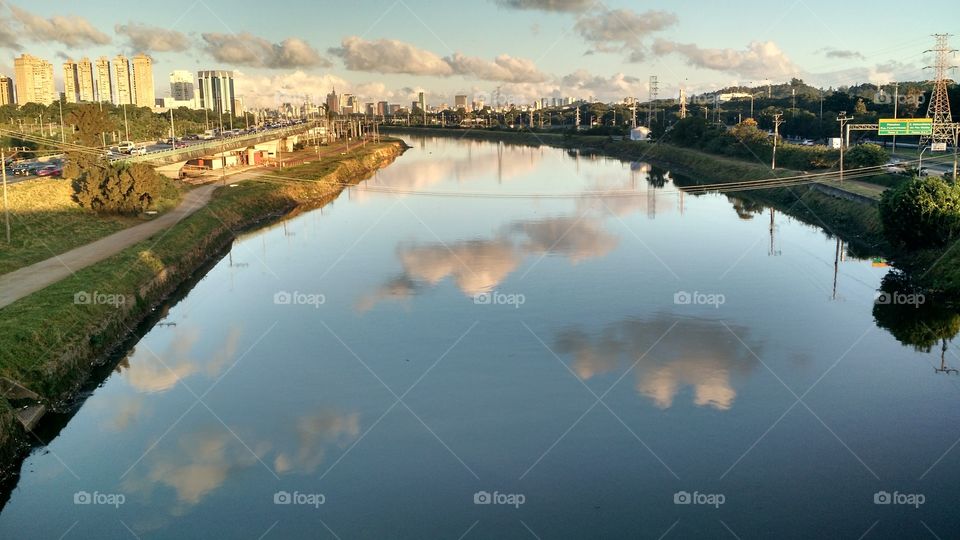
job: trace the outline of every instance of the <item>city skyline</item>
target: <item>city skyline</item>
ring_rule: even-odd
[[[301,15],[279,25],[257,26],[245,16],[252,2],[231,3],[237,9],[222,9],[224,1],[174,2],[149,22],[132,20],[103,4],[71,5],[41,0],[27,8],[9,4],[0,9],[0,43],[13,57],[24,51],[57,64],[69,57],[146,53],[152,57],[159,74],[175,71],[234,70],[238,95],[245,96],[248,106],[271,106],[308,97],[318,103],[334,85],[366,102],[387,101],[407,104],[425,90],[428,104],[453,103],[455,95],[491,95],[498,90],[513,102],[531,102],[542,97],[570,96],[611,101],[627,96],[646,98],[649,75],[660,75],[661,96],[675,96],[683,86],[691,94],[731,85],[789,81],[793,76],[822,87],[930,78],[922,68],[930,64],[923,52],[931,46],[930,34],[941,29],[909,26],[893,40],[878,30],[852,40],[848,33],[849,20],[880,29],[882,13],[812,0],[754,14],[744,5],[733,29],[710,24],[725,8],[719,5],[688,7],[654,0],[639,7],[620,2],[605,4],[576,0],[489,0],[476,5],[474,12],[485,17],[460,19],[432,8],[425,2],[374,2],[365,10],[342,10],[334,23],[323,16],[324,6],[294,6]],[[169,96],[164,77],[154,77],[157,97]],[[745,41],[739,27],[750,27],[752,41]],[[12,66],[0,59],[0,72],[12,72]],[[57,88],[63,88],[63,74],[56,70]],[[275,11],[287,12],[282,1]]]

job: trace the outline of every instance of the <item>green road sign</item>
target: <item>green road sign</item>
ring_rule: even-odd
[[[878,134],[882,136],[905,135],[903,136],[916,135],[931,135],[933,130],[932,119],[928,118],[919,118],[917,119],[883,119],[879,120],[879,129]]]

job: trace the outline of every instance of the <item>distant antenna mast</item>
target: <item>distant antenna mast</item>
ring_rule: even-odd
[[[928,142],[945,144],[953,141],[953,134],[952,117],[947,88],[948,83],[947,74],[948,70],[957,67],[950,64],[949,56],[957,50],[950,49],[949,42],[950,34],[934,34],[936,41],[936,48],[924,52],[936,52],[936,66],[928,66],[927,69],[935,69],[934,87],[927,113],[927,117],[932,119],[932,134],[921,138],[920,143],[922,149]]]
[[[655,107],[655,103],[658,97],[658,77],[655,75],[649,77],[649,83],[650,105],[648,117],[648,127],[652,127],[652,122],[656,112]]]

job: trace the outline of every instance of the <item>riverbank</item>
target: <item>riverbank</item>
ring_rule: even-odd
[[[41,404],[52,409],[62,408],[110,352],[171,293],[213,258],[221,257],[238,233],[280,218],[299,208],[321,205],[337,197],[346,186],[355,185],[397,158],[405,148],[400,141],[388,141],[352,150],[349,154],[273,172],[267,177],[218,188],[209,204],[169,229],[24,298],[0,310],[0,376],[16,381],[39,395]],[[0,463],[8,464],[28,446],[25,433],[13,416],[10,404],[0,398]],[[14,401],[13,408],[27,404]]]

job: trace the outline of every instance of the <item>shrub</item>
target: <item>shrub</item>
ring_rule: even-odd
[[[885,191],[879,205],[881,219],[885,235],[892,244],[911,249],[942,246],[960,236],[960,188],[936,177],[924,177],[913,179],[896,188]]]
[[[165,195],[175,191],[170,180],[155,172],[151,167],[141,164],[121,164],[90,168],[77,175],[73,181],[74,199],[80,206],[91,209],[99,213],[134,215],[142,212],[161,200]]]
[[[875,144],[863,144],[854,147],[847,152],[845,156],[845,165],[850,168],[872,167],[886,164],[889,160],[889,155],[887,151]]]

